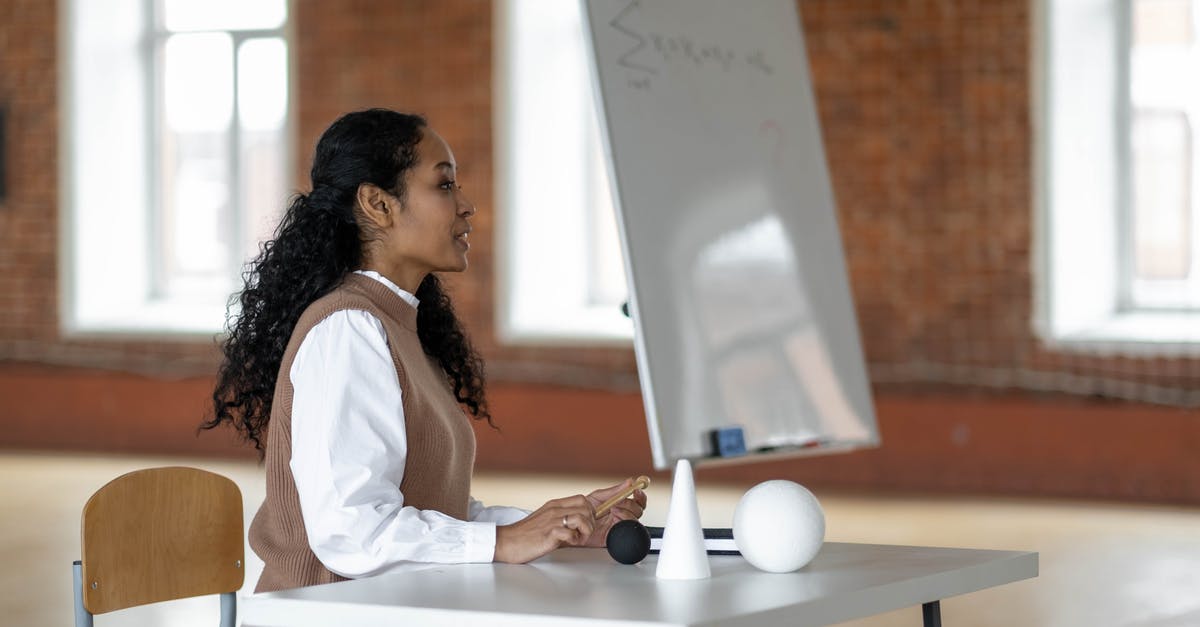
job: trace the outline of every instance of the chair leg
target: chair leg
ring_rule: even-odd
[[[93,618],[91,613],[87,611],[83,603],[83,587],[82,566],[81,561],[74,561],[73,566],[73,577],[75,616],[75,627],[93,627]]]
[[[237,603],[236,596],[236,592],[220,593],[221,611],[221,627],[235,627],[237,614],[236,607]]]

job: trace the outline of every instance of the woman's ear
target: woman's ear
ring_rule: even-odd
[[[361,183],[357,191],[357,203],[360,210],[367,220],[376,227],[383,228],[390,226],[394,217],[396,200],[393,196],[377,186],[369,183]]]

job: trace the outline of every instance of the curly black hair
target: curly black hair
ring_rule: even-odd
[[[296,323],[307,306],[339,285],[347,274],[362,267],[364,248],[373,233],[358,221],[354,205],[359,184],[370,183],[405,199],[405,174],[418,163],[417,147],[428,124],[423,117],[378,108],[345,114],[331,125],[317,143],[311,171],[312,192],[293,197],[272,240],[265,242],[244,274],[244,288],[232,297],[227,318],[228,335],[221,345],[224,355],[212,396],[214,415],[200,426],[207,430],[228,422],[262,454],[280,365]],[[432,272],[422,281],[415,295],[420,301],[417,318],[418,336],[425,352],[439,362],[457,399],[477,418],[492,422],[486,401],[483,363],[470,343],[438,278]]]

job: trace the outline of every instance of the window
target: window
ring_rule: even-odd
[[[629,344],[633,324],[620,312],[627,294],[607,171],[596,113],[579,3],[556,0],[504,0],[497,22],[496,171],[500,221],[498,225],[500,288],[498,313],[501,338],[511,342],[594,343]]]
[[[1200,46],[1195,35],[1200,4],[1197,0],[1133,0],[1132,29],[1130,56],[1130,86],[1131,116],[1129,133],[1131,222],[1126,243],[1131,281],[1128,304],[1131,309],[1200,310],[1200,260],[1197,227],[1198,194],[1193,190],[1197,175],[1193,131],[1200,118],[1200,90],[1190,87],[1200,73]]]
[[[1036,320],[1039,333],[1050,345],[1127,352],[1193,352],[1200,347],[1200,219],[1200,203],[1194,182],[1198,179],[1193,130],[1200,117],[1200,94],[1193,78],[1200,74],[1200,51],[1196,38],[1200,0],[1043,0],[1040,7],[1035,88],[1038,174],[1037,275],[1039,285]]]
[[[186,0],[74,0],[67,5],[67,18],[62,197],[67,210],[63,224],[64,322],[69,332],[196,333],[209,335],[223,328],[227,299],[239,286],[242,267],[269,233],[286,199],[288,94],[287,0],[224,0],[199,3]]]

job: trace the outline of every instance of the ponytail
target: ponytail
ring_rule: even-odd
[[[328,189],[309,195],[297,195],[290,204],[273,240],[266,242],[244,275],[245,286],[227,315],[228,336],[222,346],[224,355],[213,394],[214,417],[200,426],[211,429],[227,420],[261,452],[264,448],[265,429],[269,419],[278,371],[291,334],[300,316],[307,306],[336,287],[347,273],[361,264],[361,249],[357,226],[334,210],[337,194]]]

